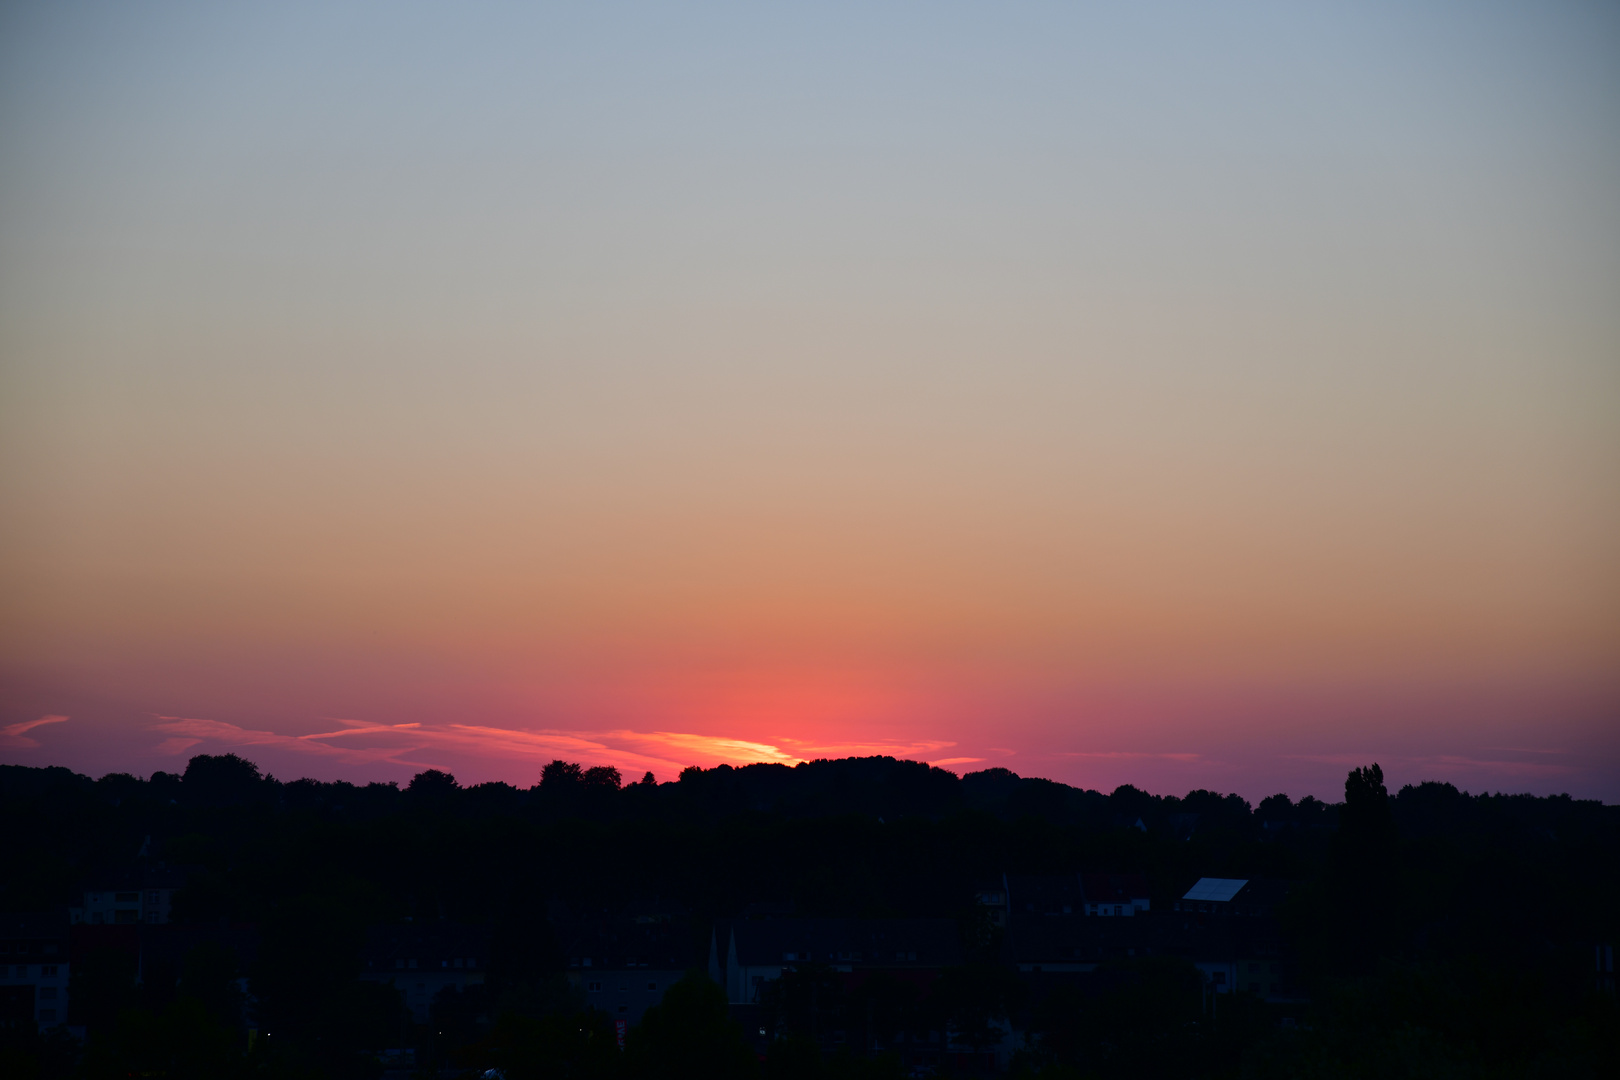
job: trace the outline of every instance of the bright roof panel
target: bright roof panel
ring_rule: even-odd
[[[1184,895],[1183,901],[1229,902],[1248,883],[1248,879],[1207,878],[1202,878]]]

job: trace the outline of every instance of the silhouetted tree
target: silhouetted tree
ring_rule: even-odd
[[[257,792],[261,779],[260,772],[257,766],[233,753],[219,755],[197,755],[191,758],[182,778],[182,789],[188,802],[203,806],[221,806],[238,805],[251,799]]]
[[[454,776],[450,773],[435,769],[430,769],[416,774],[406,789],[406,794],[419,802],[428,802],[439,803],[448,799],[461,790]]]
[[[761,995],[761,1018],[767,1030],[775,1037],[796,1036],[814,1041],[828,1037],[833,1029],[844,1027],[845,998],[842,981],[835,970],[824,964],[802,964],[793,970],[785,971],[781,977],[766,984]]]
[[[651,1080],[746,1080],[758,1074],[757,1062],[742,1033],[740,1026],[730,1017],[724,991],[700,972],[690,972],[667,991],[661,1003],[646,1010],[641,1022],[628,1034],[625,1063],[633,1075]]]
[[[71,965],[69,977],[69,997],[70,1022],[83,1025],[92,1033],[112,1030],[120,1013],[135,1007],[139,999],[137,984],[138,959],[130,950],[110,945],[94,946]]]
[[[617,790],[621,788],[622,784],[621,776],[617,768],[610,766],[596,766],[585,770],[582,776],[583,783],[589,788],[601,790]]]
[[[999,964],[979,963],[945,970],[930,990],[927,1006],[938,1028],[951,1030],[957,1039],[977,1048],[988,1047],[999,1041],[1003,1033],[1001,1026],[1022,1002],[1026,988],[1012,969]]]
[[[507,1011],[498,1018],[486,1038],[470,1048],[465,1057],[479,1066],[487,1063],[508,1080],[605,1080],[623,1075],[623,1058],[610,1017],[592,1008],[584,1011],[533,1016]]]
[[[1345,783],[1345,803],[1339,819],[1339,843],[1342,854],[1358,864],[1386,856],[1397,840],[1397,828],[1381,768],[1375,764],[1350,770]]]
[[[577,763],[568,762],[555,759],[543,767],[541,775],[541,786],[543,790],[554,791],[577,786],[582,780],[582,767]]]
[[[84,1072],[88,1080],[124,1080],[129,1077],[165,1077],[174,1080],[223,1080],[248,1074],[244,1040],[237,1032],[221,1024],[202,1003],[191,997],[181,997],[158,1014],[139,1009],[122,1012],[113,1031],[93,1039],[86,1054]]]

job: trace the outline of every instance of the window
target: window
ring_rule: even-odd
[[[148,893],[148,903],[155,905],[159,902],[159,893],[154,891]]]
[[[406,961],[402,958],[395,958],[395,970],[404,969],[406,965]]]
[[[41,969],[41,977],[56,977],[58,973],[58,966],[54,965],[43,965]]]
[[[619,1004],[616,1010],[620,1013],[624,1013],[628,1012],[628,1006],[625,1004]]]
[[[417,968],[417,960],[414,958],[409,958],[406,962],[407,969],[413,969]]]
[[[464,963],[463,958],[455,958],[453,963],[455,968],[462,968]]]
[[[26,978],[28,971],[28,965],[17,965],[16,970],[16,978]]]
[[[657,991],[657,982],[648,982],[647,987],[648,992]]]
[[[1219,985],[1224,985],[1226,981],[1226,973],[1224,972],[1219,971],[1212,973],[1211,978],[1212,983]]]
[[[1119,916],[1123,915],[1123,906],[1116,905],[1114,909],[1114,915]]]
[[[603,984],[600,982],[591,982],[586,985],[589,992],[601,992]]]

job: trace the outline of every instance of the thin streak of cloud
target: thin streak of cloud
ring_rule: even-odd
[[[26,732],[45,725],[67,722],[70,718],[65,715],[48,714],[35,720],[15,723],[0,729],[0,736],[8,745],[25,748],[37,748],[42,745],[38,740],[26,736]]]
[[[357,764],[387,763],[412,767],[428,767],[421,763],[404,760],[399,756],[423,747],[419,737],[410,745],[367,750],[333,747],[319,741],[309,741],[297,736],[282,735],[274,732],[248,729],[226,722],[200,718],[164,717],[150,729],[200,741],[212,741],[235,747],[263,746],[328,757]]]
[[[769,763],[796,764],[806,759],[785,752],[775,745],[728,738],[684,733],[659,731],[643,735],[634,732],[608,733],[654,741],[673,748],[692,750],[704,755],[741,763]]]
[[[928,762],[929,765],[935,767],[944,767],[982,762],[987,759],[976,757],[958,757],[940,759]]]
[[[203,740],[196,738],[172,737],[165,740],[154,748],[154,752],[167,756],[176,756],[201,743]]]
[[[792,765],[815,758],[878,754],[918,758],[956,744],[948,742],[877,743],[811,745],[782,740],[785,745],[686,732],[617,730],[594,732],[497,728],[474,724],[424,725],[418,723],[391,725],[337,718],[341,728],[294,736],[246,728],[218,720],[164,716],[151,729],[172,736],[163,746],[168,753],[179,753],[177,740],[210,741],[233,747],[271,747],[353,763],[382,763],[424,768],[431,763],[407,760],[404,755],[420,752],[517,759],[539,763],[562,756],[593,764],[608,764],[629,772],[649,771],[669,777],[686,765],[776,763]]]
[[[825,758],[875,756],[887,756],[921,761],[929,754],[955,746],[956,742],[944,741],[888,742],[808,743],[797,740],[785,738],[777,740],[805,760]]]

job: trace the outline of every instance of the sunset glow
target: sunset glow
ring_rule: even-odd
[[[1424,5],[1178,5],[1173,20],[1125,6],[680,8],[377,6],[13,5],[0,39],[0,761],[146,774],[229,748],[283,778],[405,781],[425,767],[528,786],[554,757],[672,781],[683,767],[890,754],[965,772],[997,766],[1089,787],[1334,796],[1349,765],[1380,761],[1391,780],[1620,799],[1620,81],[1613,11]]]

